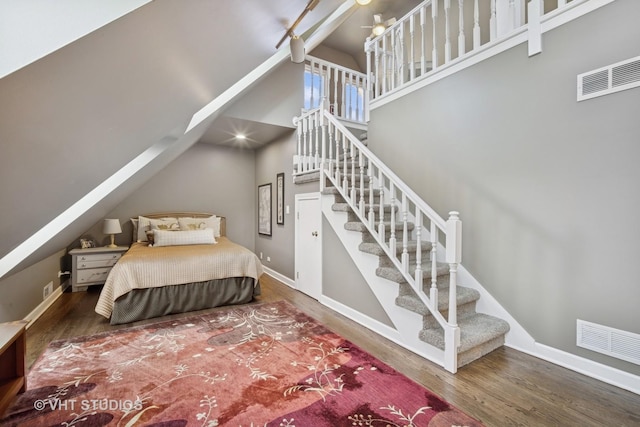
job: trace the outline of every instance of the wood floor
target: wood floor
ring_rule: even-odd
[[[462,368],[454,375],[364,328],[303,294],[265,275],[261,278],[262,294],[255,303],[262,303],[285,299],[329,328],[432,391],[468,414],[480,420],[488,426],[640,426],[640,396],[508,348],[498,349],[487,356]],[[29,368],[51,341],[126,327],[131,325],[110,326],[107,321],[93,311],[100,289],[90,288],[88,292],[64,293],[54,304],[27,332],[27,361]],[[153,319],[135,324],[153,323],[160,319]],[[162,319],[182,317],[190,314],[168,316]]]

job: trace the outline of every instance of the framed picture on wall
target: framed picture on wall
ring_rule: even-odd
[[[272,183],[260,185],[258,188],[258,234],[270,236],[272,235],[272,204],[271,200],[272,196]]]
[[[284,173],[278,173],[276,183],[276,220],[277,224],[282,225],[284,224]]]

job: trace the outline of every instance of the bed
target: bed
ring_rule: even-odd
[[[256,255],[248,249],[226,238],[226,218],[210,214],[184,212],[180,213],[159,213],[143,215],[132,219],[133,229],[133,243],[129,249],[112,268],[101,291],[95,311],[109,320],[114,325],[177,313],[185,312],[220,306],[247,303],[260,293],[259,279],[263,271],[262,264]]]

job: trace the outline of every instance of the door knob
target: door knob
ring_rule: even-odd
[[[318,236],[318,232],[316,231],[315,231],[311,233],[312,235],[312,236],[316,237]]]

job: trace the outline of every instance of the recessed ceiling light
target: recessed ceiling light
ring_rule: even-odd
[[[246,138],[247,137],[243,134],[237,134],[235,137],[236,139],[241,140],[245,140]]]

